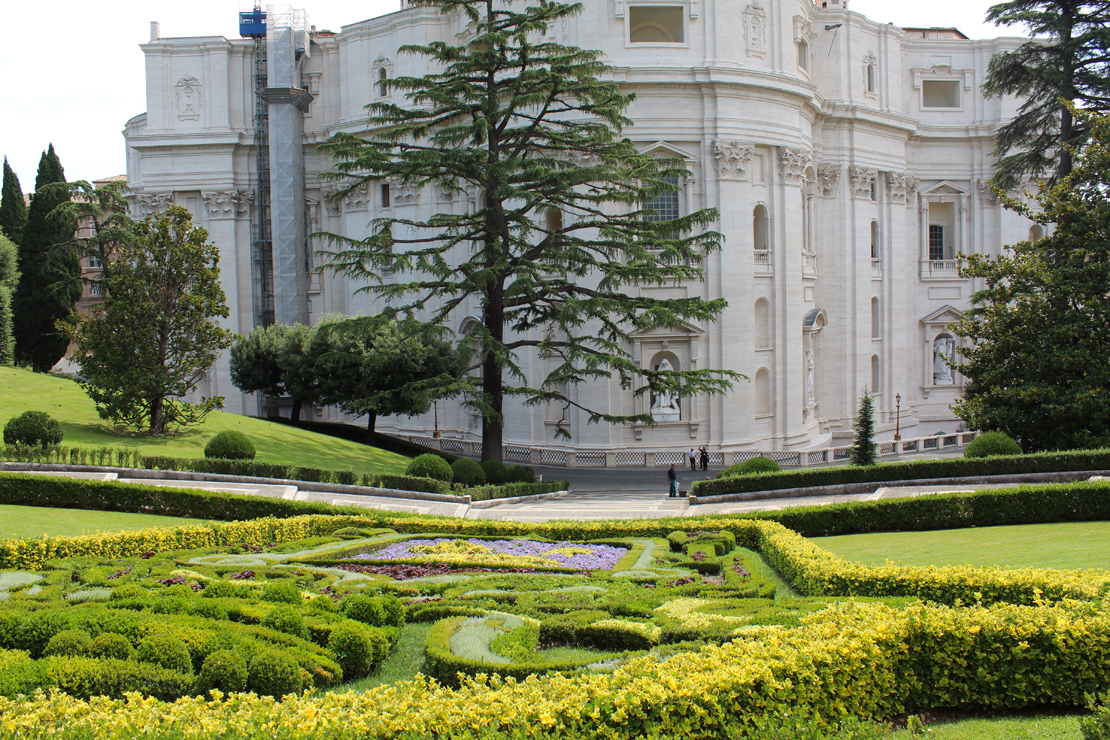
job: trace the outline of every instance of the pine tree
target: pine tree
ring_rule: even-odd
[[[1016,95],[1022,100],[1018,114],[999,130],[994,155],[997,160],[995,182],[1005,190],[1017,186],[1023,176],[1046,177],[1053,182],[1068,175],[1072,168],[1072,150],[1085,142],[1089,132],[1081,120],[1077,121],[1065,101],[1093,113],[1110,112],[1110,0],[1011,0],[991,6],[986,20],[1004,26],[1022,26],[1034,38],[1013,51],[998,53],[991,59],[983,89],[988,96]]]
[[[366,240],[327,235],[335,247],[329,267],[368,284],[365,289],[387,297],[395,314],[413,314],[431,324],[451,327],[469,305],[483,318],[459,342],[471,361],[460,378],[468,404],[483,415],[483,458],[501,460],[504,398],[513,395],[530,405],[556,403],[582,411],[590,421],[655,423],[649,413],[634,413],[630,397],[617,412],[590,407],[568,390],[571,385],[616,382],[636,398],[657,394],[671,398],[725,392],[738,374],[710,369],[657,370],[632,357],[632,333],[714,322],[727,304],[722,300],[659,298],[639,287],[702,282],[704,257],[721,247],[721,236],[710,229],[718,215],[711,208],[668,220],[646,204],[678,189],[688,174],[679,162],[646,156],[621,134],[633,96],[600,78],[610,73],[600,54],[553,42],[547,31],[582,10],[582,5],[540,0],[510,4],[502,0],[412,0],[409,5],[429,7],[466,24],[468,39],[455,44],[439,40],[399,50],[426,58],[433,74],[389,80],[386,85],[406,96],[406,106],[378,102],[370,106],[372,136],[339,133],[324,149],[337,160],[331,178],[348,186],[337,197],[359,188],[393,183],[414,192],[426,187],[458,202],[472,198],[477,207],[448,209],[426,220],[378,218]],[[524,363],[522,352],[537,352],[542,362]],[[560,424],[555,434],[570,437]]]
[[[875,464],[876,458],[876,445],[874,441],[874,412],[873,405],[874,397],[865,386],[861,396],[855,426],[855,436],[851,459],[851,464],[859,466],[870,466]]]
[[[17,246],[21,243],[27,219],[27,208],[18,178],[9,165],[5,156],[3,167],[3,182],[0,194],[0,231]]]
[[[53,211],[70,199],[62,166],[52,146],[41,157],[26,227],[20,247],[19,267],[21,276],[13,303],[16,338],[16,355],[18,363],[29,364],[35,372],[46,372],[64,356],[68,346],[67,340],[56,324],[69,318],[81,293],[81,284],[75,278],[81,271],[76,251],[69,245],[76,224],[69,220],[52,217]]]

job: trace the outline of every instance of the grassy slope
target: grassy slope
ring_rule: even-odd
[[[815,544],[847,559],[872,565],[882,565],[888,560],[905,565],[960,565],[1024,567],[1067,569],[1099,568],[1110,571],[1110,522],[1075,522],[1071,523],[1006,526],[950,530],[852,535],[811,539]]]
[[[0,505],[0,539],[35,538],[43,536],[74,536],[158,527],[168,527],[204,523],[200,520],[141,514],[18,506]]]
[[[925,737],[931,740],[1081,740],[1082,736],[1079,727],[1079,718],[1075,716],[1040,716],[1030,717],[991,719],[974,719],[926,726],[925,735],[911,733],[905,730],[892,734],[892,740],[908,740]]]
[[[141,450],[143,454],[194,458],[203,456],[203,447],[214,434],[226,430],[237,430],[247,435],[256,444],[258,461],[340,470],[349,469],[364,473],[402,473],[409,460],[399,455],[363,445],[236,414],[213,412],[201,426],[187,428],[164,438],[156,439],[131,431],[118,432],[98,416],[94,405],[78,384],[69,380],[9,367],[0,367],[0,428],[12,417],[30,410],[45,411],[61,423],[65,436],[63,444],[69,446],[128,448]]]

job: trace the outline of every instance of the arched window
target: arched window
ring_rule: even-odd
[[[1035,224],[1030,228],[1029,235],[1029,240],[1033,242],[1039,241],[1039,240],[1044,238],[1045,234],[1044,228],[1039,224]]]
[[[871,301],[871,336],[876,339],[881,337],[881,326],[880,305],[878,297],[873,297]]]
[[[870,228],[871,259],[875,260],[880,258],[880,238],[879,225],[877,220],[872,220]]]
[[[769,217],[767,208],[762,205],[757,205],[753,212],[753,241],[755,252],[768,252],[770,242],[769,235]]]
[[[873,355],[871,359],[871,392],[878,395],[881,391],[881,384],[880,361],[878,355]]]
[[[755,305],[755,316],[754,314],[756,337],[756,349],[764,349],[772,347],[771,338],[771,327],[770,308],[769,303],[766,299],[760,298]]]
[[[875,93],[877,88],[877,71],[875,63],[872,62],[867,64],[866,69],[866,82],[867,92],[871,93]]]
[[[379,68],[378,73],[377,88],[378,86],[378,93],[380,97],[386,97],[388,94],[388,72],[385,66]]]
[[[762,368],[757,371],[755,378],[754,391],[755,396],[754,401],[755,411],[757,415],[770,415],[772,406],[770,379],[769,371],[765,368]]]

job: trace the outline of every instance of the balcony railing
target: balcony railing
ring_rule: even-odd
[[[959,260],[929,260],[923,264],[923,277],[954,279],[959,279],[958,269]]]

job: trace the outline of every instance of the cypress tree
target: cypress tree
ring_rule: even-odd
[[[20,244],[27,219],[27,208],[18,178],[9,165],[5,156],[3,167],[3,182],[0,194],[0,231],[16,245]]]
[[[861,397],[855,427],[855,436],[851,459],[851,464],[859,466],[870,466],[875,464],[876,458],[876,445],[874,441],[874,412],[873,405],[874,397],[865,386]]]
[[[56,321],[68,319],[81,293],[80,282],[72,280],[81,267],[72,249],[57,249],[58,245],[67,241],[76,225],[67,219],[50,219],[50,213],[70,199],[61,162],[51,145],[40,159],[36,182],[19,255],[20,282],[13,301],[17,363],[31,365],[35,372],[46,372],[64,356],[69,344],[63,333],[56,328]]]
[[[12,316],[12,294],[18,283],[19,275],[17,268],[18,253],[16,245],[4,235],[0,233],[0,365],[10,365],[14,363],[14,332]]]

